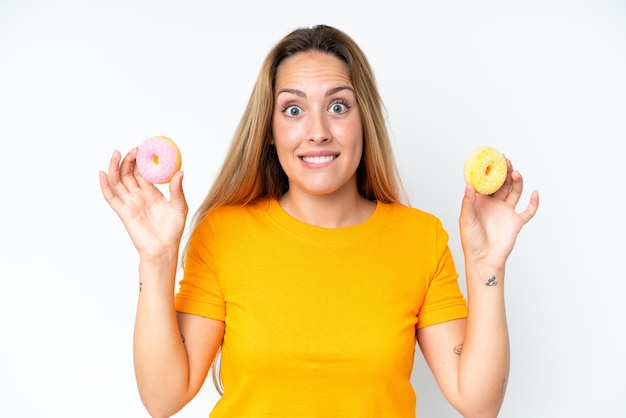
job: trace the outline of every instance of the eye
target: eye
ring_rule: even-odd
[[[292,117],[296,117],[300,115],[302,112],[302,110],[299,106],[295,105],[289,105],[282,108],[282,112],[288,116]]]
[[[350,107],[348,104],[341,100],[336,100],[338,101],[333,102],[328,110],[332,113],[336,113],[338,114],[345,113]]]

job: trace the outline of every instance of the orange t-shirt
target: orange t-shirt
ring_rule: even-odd
[[[176,298],[176,310],[225,321],[221,375],[225,392],[210,417],[322,418],[415,417],[416,397],[410,381],[416,344],[416,328],[465,317],[467,313],[466,303],[458,285],[458,276],[448,246],[448,236],[437,218],[420,210],[396,204],[377,204],[374,214],[362,224],[341,228],[322,228],[303,223],[290,216],[272,199],[244,206],[226,206],[211,211],[192,234],[183,277]]]

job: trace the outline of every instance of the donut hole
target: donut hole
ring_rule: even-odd
[[[151,163],[156,166],[160,165],[159,164],[159,159],[158,155],[153,155],[151,158]]]
[[[488,176],[489,176],[492,170],[492,166],[490,165],[486,167],[485,171],[485,175]]]

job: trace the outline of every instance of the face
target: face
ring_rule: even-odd
[[[346,65],[336,57],[319,52],[303,52],[288,58],[281,63],[277,72],[275,90],[275,104],[272,121],[273,142],[281,165],[289,180],[289,195],[339,195],[343,193],[355,194],[357,190],[356,173],[363,151],[363,133],[360,112]]]

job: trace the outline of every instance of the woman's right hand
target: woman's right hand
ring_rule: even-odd
[[[175,250],[177,254],[184,229],[188,210],[188,206],[182,188],[183,171],[177,172],[169,183],[170,200],[168,201],[160,190],[151,183],[147,181],[139,174],[136,164],[137,147],[135,147],[121,161],[121,153],[116,150],[112,155],[107,173],[100,171],[99,176],[101,190],[105,199],[120,218],[140,256],[144,260],[156,260],[164,256],[169,256]]]

